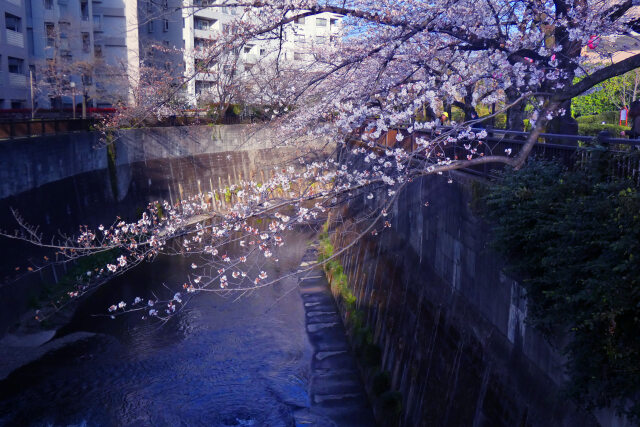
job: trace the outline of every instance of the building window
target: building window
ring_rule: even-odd
[[[147,24],[147,29],[148,33],[153,33],[154,31],[154,24],[153,20],[150,20]]]
[[[101,16],[99,15],[93,15],[93,24],[94,30],[101,30]]]
[[[80,2],[81,16],[83,21],[88,21],[89,19],[89,10],[88,1],[83,0],[83,1]]]
[[[299,17],[295,19],[295,23],[302,25],[305,23],[305,17]]]
[[[327,24],[327,20],[324,18],[316,18],[316,26],[321,27],[325,27]]]
[[[262,48],[261,50],[260,48],[259,54],[260,52],[260,56],[264,56],[266,53],[266,49]]]
[[[147,12],[152,12],[153,10],[153,8],[152,1],[148,0],[146,2],[146,6]]]
[[[213,30],[214,25],[217,21],[216,20],[196,19],[195,22],[195,28],[199,30]]]
[[[326,41],[326,37],[324,36],[316,36],[315,41],[316,39],[316,43],[320,44],[324,44]]]
[[[330,19],[330,25],[333,26],[337,25],[338,21],[337,19]]]
[[[26,101],[22,100],[11,100],[11,109],[21,109],[25,108]]]
[[[82,40],[83,52],[88,53],[90,52],[90,34],[85,32],[83,32],[82,35]]]
[[[166,32],[169,30],[169,20],[167,19],[163,19],[163,31]]]
[[[94,48],[94,57],[99,58],[103,57],[102,56],[102,46],[100,45],[95,45]]]
[[[13,15],[9,13],[5,13],[5,20],[6,28],[9,30],[17,32],[22,32],[21,29],[21,18],[17,16]]]
[[[163,10],[167,10],[168,8],[168,0],[162,0],[162,6]]]
[[[52,10],[53,8],[53,0],[43,0],[44,4],[44,8],[48,10]]]
[[[67,39],[70,32],[71,27],[69,22],[65,22],[59,21],[59,35],[61,39]]]
[[[12,57],[8,57],[8,69],[9,73],[20,74],[24,74],[24,60],[19,58]]]
[[[303,54],[299,52],[294,52],[294,58],[292,59],[297,60],[302,60],[303,58]]]
[[[296,35],[296,42],[303,43],[305,42],[305,35]]]
[[[55,41],[55,25],[52,23],[45,23],[46,48],[47,47],[54,47]]]
[[[250,53],[252,48],[253,48],[253,45],[248,45],[243,48],[243,51],[245,54],[249,54]]]

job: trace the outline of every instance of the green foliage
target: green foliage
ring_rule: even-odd
[[[464,112],[463,110],[457,107],[452,107],[451,110],[451,120],[456,122],[457,123],[462,123],[465,121]]]
[[[619,126],[619,112],[615,111],[607,111],[596,114],[576,117],[579,127],[579,134],[586,135],[595,136],[602,131],[608,131],[615,137],[620,137],[620,132],[624,130],[628,130],[631,128],[627,126]],[[605,121],[605,125],[601,123]]]
[[[623,105],[629,105],[633,100],[633,90],[639,77],[635,69],[623,75],[611,78],[595,86],[589,94],[576,97],[572,99],[572,112],[576,115],[587,115],[598,114],[607,111],[613,111],[620,110]],[[578,77],[576,81],[581,80]]]
[[[591,115],[584,115],[576,117],[576,121],[580,124],[600,124],[604,122],[608,124],[619,124],[619,111],[605,111],[600,113]]]
[[[353,348],[361,366],[368,372],[375,372],[372,380],[371,393],[377,398],[375,404],[377,408],[376,413],[383,425],[397,425],[398,420],[402,413],[402,394],[391,390],[391,379],[389,371],[379,371],[382,360],[382,348],[373,342],[373,334],[370,328],[366,326],[365,315],[361,310],[356,309],[356,298],[348,285],[348,281],[343,268],[338,260],[326,261],[324,267],[330,280],[332,290],[337,293],[339,302],[341,301],[346,312],[346,321]],[[327,220],[320,237],[318,258],[320,262],[325,261],[336,253],[328,235],[329,224]]]
[[[160,220],[164,219],[165,215],[163,205],[158,202],[156,202],[157,215]]]
[[[390,373],[387,371],[382,371],[375,374],[372,380],[372,391],[375,396],[379,396],[391,388],[391,382]]]
[[[368,367],[372,367],[379,366],[381,362],[382,358],[382,353],[381,349],[378,345],[374,344],[366,344],[362,350],[362,355],[361,359],[364,366]]]
[[[379,406],[381,410],[386,417],[397,417],[401,415],[402,411],[402,395],[400,392],[388,391],[380,396],[379,402]]]
[[[607,131],[611,133],[612,137],[621,137],[621,131],[626,131],[630,130],[630,126],[620,126],[616,124],[604,124],[579,123],[579,134],[582,135],[596,136],[602,131]]]
[[[510,271],[516,274],[527,293],[528,320],[548,337],[569,335],[568,342],[563,349],[567,355],[568,393],[587,408],[613,405],[636,421],[640,421],[640,404],[637,399],[640,388],[640,234],[640,195],[629,181],[600,181],[597,173],[569,172],[552,162],[532,161],[522,171],[506,171],[485,197],[486,215],[494,224],[495,247],[507,256]],[[596,164],[590,170],[599,169]]]
[[[114,262],[120,252],[116,249],[97,253],[77,259],[70,269],[59,279],[57,283],[51,283],[44,286],[38,294],[31,294],[29,297],[29,305],[33,308],[40,308],[50,304],[56,306],[69,300],[68,292],[77,291],[79,285],[87,285],[95,274],[108,263]],[[89,271],[91,275],[87,275]]]

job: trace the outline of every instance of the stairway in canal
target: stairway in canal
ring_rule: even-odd
[[[314,349],[312,361],[310,387],[311,408],[307,414],[296,414],[296,425],[333,426],[374,426],[375,424],[372,411],[356,363],[355,358],[351,350],[342,321],[325,275],[321,269],[315,269],[299,276],[299,289],[304,303],[306,319],[306,328],[309,339]],[[311,246],[302,258],[301,267],[306,267],[317,261],[317,250]]]

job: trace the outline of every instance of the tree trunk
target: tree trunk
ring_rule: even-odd
[[[521,102],[507,110],[507,116],[506,129],[510,130],[519,131],[524,131],[524,112],[526,104],[523,102]],[[514,102],[519,98],[520,94],[514,89],[509,88],[506,92],[506,103],[510,104]]]

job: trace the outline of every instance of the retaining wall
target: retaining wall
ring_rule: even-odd
[[[459,174],[451,184],[442,176],[430,176],[414,180],[399,196],[390,215],[392,226],[375,237],[369,235],[340,257],[357,301],[357,308],[366,312],[366,321],[383,353],[381,369],[390,372],[393,389],[402,392],[403,410],[401,426],[575,426],[623,426],[624,422],[614,417],[610,411],[599,411],[597,419],[563,398],[560,389],[564,376],[562,368],[563,358],[534,330],[525,323],[526,311],[523,288],[503,272],[504,261],[490,248],[491,230],[487,223],[474,214],[470,207],[473,201],[473,178]],[[375,206],[376,201],[363,198],[352,201],[342,214],[346,218]],[[336,249],[345,247],[353,234],[333,233]],[[353,227],[344,223],[340,228]]]

